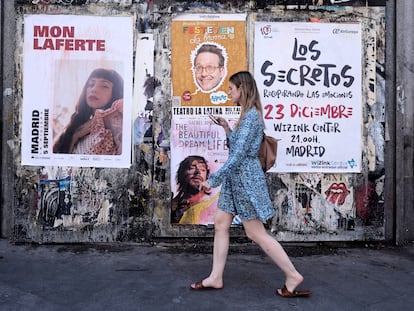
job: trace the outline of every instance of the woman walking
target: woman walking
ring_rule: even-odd
[[[249,72],[243,71],[231,76],[229,80],[229,96],[232,102],[242,107],[240,117],[233,130],[231,130],[227,121],[221,117],[213,117],[213,121],[224,128],[228,140],[229,150],[229,156],[226,162],[217,172],[212,174],[202,185],[206,190],[221,185],[221,190],[218,202],[218,207],[215,217],[215,229],[212,270],[208,277],[191,285],[192,290],[217,289],[223,288],[223,275],[229,247],[230,227],[234,216],[238,215],[242,221],[247,237],[256,242],[284,273],[286,278],[284,287],[277,289],[276,294],[285,297],[305,297],[312,293],[308,290],[295,290],[303,282],[303,276],[297,271],[283,248],[266,230],[263,223],[274,216],[275,212],[270,199],[264,174],[258,156],[258,152],[262,139],[264,127],[261,102],[255,80]]]

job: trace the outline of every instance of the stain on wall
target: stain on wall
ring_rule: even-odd
[[[15,156],[17,168],[15,182],[16,193],[14,208],[14,240],[21,241],[54,242],[101,242],[149,240],[156,237],[204,237],[213,235],[214,228],[202,226],[183,226],[175,227],[170,224],[170,151],[169,144],[171,112],[171,50],[170,24],[174,14],[187,13],[248,13],[248,26],[255,21],[304,21],[333,22],[361,22],[364,30],[363,89],[363,171],[358,174],[267,174],[267,180],[276,211],[276,215],[269,224],[269,229],[280,241],[379,240],[384,239],[384,197],[383,190],[385,171],[384,159],[385,97],[384,93],[385,75],[385,1],[223,1],[207,2],[203,1],[51,0],[16,1],[17,28],[16,65],[16,99],[13,130],[16,142],[20,140],[21,126],[22,92],[21,83],[23,74],[21,61],[24,14],[136,15],[135,35],[142,33],[152,33],[155,40],[155,77],[159,82],[153,93],[152,138],[134,147],[132,166],[128,169],[73,168],[69,167],[21,167],[19,156]],[[9,143],[16,155],[20,154],[19,143]]]

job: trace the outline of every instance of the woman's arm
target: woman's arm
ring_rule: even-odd
[[[230,173],[230,172],[244,164],[243,162],[247,155],[250,147],[255,138],[258,129],[259,121],[259,116],[256,110],[253,110],[244,116],[243,120],[238,129],[237,137],[236,141],[231,140],[231,144],[232,151],[229,156],[225,164],[215,173],[210,176],[207,183],[213,187],[216,187],[221,184],[224,180]]]
[[[216,124],[222,126],[225,131],[227,138],[230,134],[231,133],[231,129],[226,119],[223,118],[219,116],[217,116],[216,118],[215,116]]]
[[[110,108],[103,112],[104,114],[104,118],[105,128],[110,130],[112,134],[116,149],[115,152],[116,155],[120,155],[122,152],[122,139],[123,113],[123,100],[119,99],[114,102]]]

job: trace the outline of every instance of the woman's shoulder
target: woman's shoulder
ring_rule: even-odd
[[[264,122],[256,108],[250,108],[246,113],[244,119],[245,117],[245,122],[247,122],[249,124],[253,124],[256,126],[263,127],[264,129]]]
[[[258,109],[252,108],[251,108],[246,112],[245,116],[248,118],[253,119],[257,119],[259,118],[259,114],[257,110]]]

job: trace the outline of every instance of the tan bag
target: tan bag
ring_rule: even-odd
[[[262,166],[263,171],[265,172],[269,170],[274,164],[276,160],[277,156],[278,139],[273,138],[275,137],[268,136],[263,133],[263,140],[260,147],[258,156]]]

